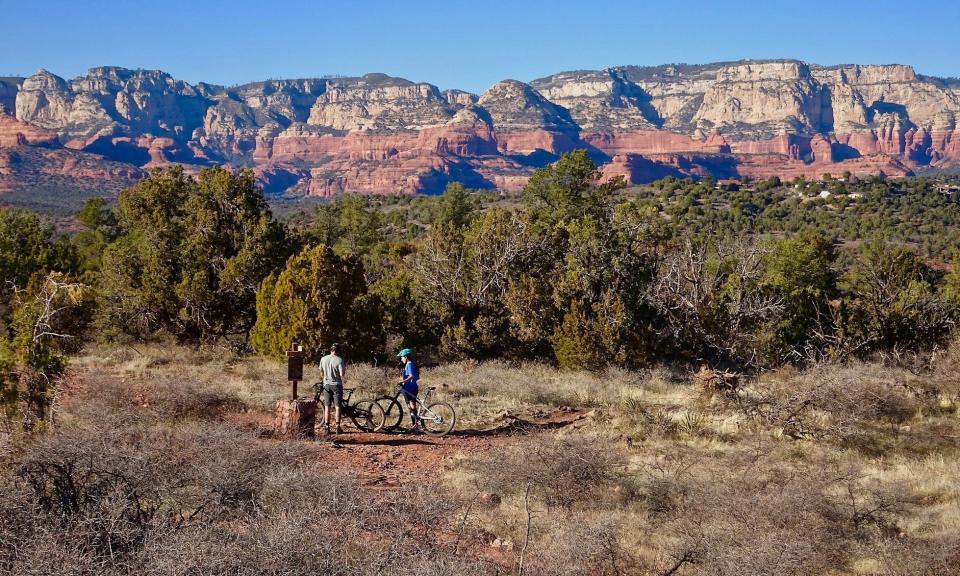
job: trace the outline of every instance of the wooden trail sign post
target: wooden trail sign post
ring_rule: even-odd
[[[274,424],[275,433],[282,436],[305,437],[313,437],[317,410],[317,402],[312,398],[298,398],[298,385],[304,378],[304,353],[302,345],[294,341],[287,353],[288,365],[288,380],[291,386],[291,395],[290,400],[281,399],[276,402],[276,416]]]
[[[288,380],[291,384],[291,400],[296,400],[298,396],[298,383],[303,380],[304,358],[303,346],[295,341],[291,342],[291,349],[287,352],[288,364]]]

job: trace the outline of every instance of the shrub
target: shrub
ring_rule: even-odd
[[[433,314],[445,327],[440,349],[447,358],[483,358],[501,355],[513,349],[509,327],[509,316],[502,303],[511,278],[518,275],[518,269],[533,247],[527,240],[527,223],[521,215],[501,209],[491,209],[479,216],[463,229],[448,225],[440,225],[433,228],[413,260],[413,265],[421,288],[420,293]]]
[[[169,420],[194,419],[218,419],[228,411],[245,411],[246,405],[235,392],[217,384],[202,384],[175,376],[166,378],[155,377],[143,388],[131,391],[138,396],[138,401],[147,405],[149,410],[161,418]]]
[[[890,375],[872,373],[869,365],[853,364],[848,366],[822,366],[788,378],[773,377],[761,380],[738,396],[739,405],[746,413],[763,421],[766,425],[778,427],[789,437],[827,437],[843,442],[868,440],[869,432],[879,425],[899,425],[908,420],[917,410],[919,401],[916,395]]]
[[[9,282],[20,288],[24,288],[31,276],[38,272],[55,272],[69,273],[75,270],[76,258],[68,243],[55,239],[53,226],[41,220],[36,214],[23,210],[0,207],[0,295],[4,301],[9,297]]]
[[[604,345],[604,339],[598,328],[598,323],[582,312],[580,306],[577,302],[573,302],[554,333],[552,341],[555,356],[559,366],[564,369],[601,370],[614,361]]]
[[[72,530],[75,545],[96,556],[128,555],[141,546],[148,533],[156,527],[181,525],[201,520],[212,521],[238,507],[256,506],[257,496],[266,472],[277,460],[279,453],[257,445],[230,429],[207,427],[186,428],[170,434],[145,428],[132,428],[121,420],[107,415],[99,425],[64,428],[36,439],[27,446],[14,465],[18,477],[28,489],[30,503],[48,517],[41,520]]]
[[[766,249],[743,238],[712,245],[705,242],[688,240],[683,246],[662,261],[658,275],[648,291],[648,299],[663,319],[662,336],[673,342],[674,352],[687,358],[747,369],[756,369],[762,366],[763,330],[780,315],[783,305],[781,296],[762,289],[762,261]]]
[[[476,208],[474,200],[470,198],[464,186],[459,183],[448,183],[439,201],[435,206],[431,219],[433,224],[442,226],[446,225],[461,228],[467,225],[470,221]]]
[[[772,362],[777,363],[782,361],[803,360],[808,356],[810,346],[823,345],[817,335],[828,334],[832,331],[829,321],[829,301],[837,294],[837,274],[834,269],[836,257],[833,243],[822,235],[807,233],[773,243],[763,262],[763,282],[778,295],[783,303],[783,312],[775,328],[775,339],[771,344]]]
[[[398,350],[404,347],[409,347],[419,351],[435,350],[443,330],[438,318],[421,297],[416,277],[409,269],[403,266],[396,266],[388,271],[370,286],[370,294],[380,302],[382,311],[381,319],[388,338],[389,350]]]
[[[611,520],[577,519],[559,519],[552,523],[549,531],[541,541],[536,542],[524,564],[524,574],[558,576],[569,574],[581,574],[610,575],[631,573],[632,559],[621,538],[621,526]]]
[[[937,293],[929,271],[915,255],[907,249],[890,246],[880,239],[874,239],[866,245],[856,262],[846,274],[846,284],[850,293],[841,313],[844,333],[840,342],[840,352],[862,355],[868,352],[893,350],[900,351],[928,350],[948,343],[953,327],[952,318],[954,311]]]
[[[927,389],[935,394],[943,397],[948,403],[948,407],[960,412],[960,341],[954,341],[947,349],[934,357],[932,364],[932,369],[927,380]]]
[[[557,506],[570,510],[574,505],[596,502],[596,498],[621,477],[621,471],[625,462],[623,454],[588,437],[572,436],[553,439],[541,438],[523,442],[515,446],[503,457],[479,462],[480,469],[494,491],[509,493],[523,490],[523,486],[530,486],[543,498],[548,507]]]
[[[49,405],[58,383],[66,368],[67,360],[63,353],[77,350],[91,315],[91,291],[84,285],[67,281],[61,273],[52,273],[45,276],[34,275],[26,289],[15,294],[13,315],[10,330],[12,339],[8,341],[0,337],[0,398],[8,415],[14,413],[18,401],[23,406],[22,414],[27,428],[36,428],[46,419]]]
[[[710,468],[709,473],[690,484],[690,491],[684,504],[684,515],[677,521],[676,528],[681,537],[672,554],[674,571],[686,564],[695,565],[697,573],[736,576],[744,574],[775,576],[783,574],[806,575],[812,576],[827,573],[833,568],[844,563],[848,543],[842,536],[844,529],[830,502],[823,494],[831,479],[811,473],[795,476],[774,474],[770,471],[743,469],[740,465],[727,469]]]
[[[340,257],[324,245],[306,248],[288,261],[284,269],[277,275],[272,274],[264,280],[257,294],[257,320],[251,332],[251,343],[256,353],[281,359],[293,340],[303,343],[308,361],[314,361],[325,355],[330,344],[337,342],[345,345],[346,353],[354,358],[365,359],[381,352],[384,344],[384,336],[377,300],[367,294],[362,265],[357,258],[349,256]]]
[[[873,553],[878,557],[882,576],[944,576],[957,574],[960,563],[960,538],[940,538],[928,540],[901,537],[882,538],[874,547]]]
[[[434,540],[437,531],[448,530],[459,501],[442,492],[425,488],[375,494],[366,491],[353,479],[305,465],[303,447],[290,443],[265,443],[248,434],[221,424],[184,426],[171,430],[139,423],[119,411],[103,418],[97,425],[67,425],[26,442],[0,471],[0,572],[22,574],[158,574],[193,573],[213,575],[331,573],[353,575],[441,573],[478,574],[491,571],[484,564],[460,553],[451,545]]]
[[[245,335],[254,322],[254,302],[256,290],[262,279],[285,259],[287,250],[284,230],[273,218],[251,172],[232,173],[222,168],[203,169],[197,177],[187,176],[181,167],[156,169],[131,188],[121,193],[116,207],[117,237],[103,252],[101,284],[105,325],[116,331],[140,337],[149,336],[162,329],[187,342],[234,335]]]
[[[625,179],[618,177],[600,184],[601,172],[590,159],[586,150],[577,150],[562,155],[559,161],[552,165],[536,171],[531,177],[523,192],[523,200],[534,220],[549,226],[562,222],[574,220],[589,215],[604,212],[610,197],[615,191],[626,186]]]

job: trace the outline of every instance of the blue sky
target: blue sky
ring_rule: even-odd
[[[267,78],[313,77],[328,74],[357,75],[373,71],[479,92],[505,77],[527,81],[562,70],[601,68],[624,64],[699,63],[746,58],[795,58],[818,63],[907,63],[922,74],[960,77],[960,1],[936,0],[909,4],[884,0],[702,2],[684,0],[636,1],[452,0],[234,1],[174,0],[0,0],[0,75],[28,75],[42,67],[69,79],[98,64],[164,70],[186,81],[232,84]]]

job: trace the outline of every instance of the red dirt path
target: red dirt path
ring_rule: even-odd
[[[439,482],[453,460],[459,456],[476,456],[501,449],[521,437],[571,425],[585,418],[583,413],[571,410],[554,412],[541,417],[526,419],[510,418],[502,425],[486,430],[456,430],[446,437],[437,438],[422,434],[403,434],[363,433],[351,428],[338,435],[318,435],[315,441],[325,447],[319,453],[320,465],[334,469],[346,470],[356,475],[364,485],[375,488],[393,488],[407,484],[434,484]]]

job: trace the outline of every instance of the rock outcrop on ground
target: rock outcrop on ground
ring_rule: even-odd
[[[199,166],[220,163],[255,169],[268,191],[311,194],[435,192],[454,179],[475,187],[520,188],[532,171],[572,149],[587,148],[608,174],[619,174],[636,183],[671,174],[680,176],[761,177],[851,173],[900,176],[922,167],[946,168],[960,164],[960,81],[922,76],[903,64],[823,66],[784,60],[621,68],[565,72],[527,83],[506,79],[479,95],[383,75],[266,81],[230,87],[186,83],[160,71],[101,67],[68,81],[43,69],[26,78],[0,78],[0,148],[25,146],[71,150],[131,166],[133,172],[173,162]]]

